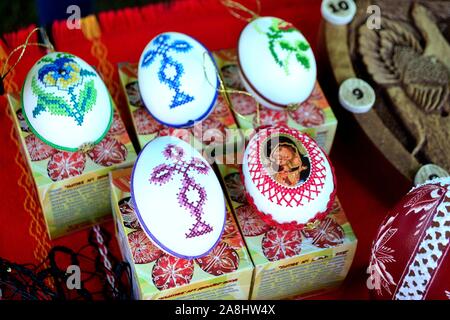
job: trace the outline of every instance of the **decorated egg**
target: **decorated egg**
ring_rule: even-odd
[[[248,200],[266,223],[286,229],[296,228],[301,229],[307,224],[324,218],[330,210],[335,197],[336,184],[333,169],[326,155],[313,139],[297,130],[286,127],[267,127],[257,131],[250,140],[244,154],[242,168],[242,174]]]
[[[190,259],[202,257],[215,247],[222,235],[226,220],[226,213],[224,196],[219,182],[213,170],[209,164],[192,146],[177,138],[169,136],[164,136],[155,139],[147,144],[139,155],[133,169],[131,180],[131,194],[137,217],[142,228],[156,245],[166,252],[179,258]]]
[[[190,127],[206,118],[212,111],[218,95],[219,83],[217,69],[210,53],[204,46],[190,36],[181,33],[171,32],[160,34],[150,41],[141,55],[138,68],[138,79],[139,89],[145,106],[151,115],[159,122],[170,127]]]
[[[316,62],[311,47],[301,32],[291,24],[278,18],[270,17],[260,17],[249,23],[241,33],[238,44],[238,58],[241,77],[246,90],[253,95],[258,102],[267,107],[278,110],[302,103],[309,97],[313,90],[316,79]]]
[[[381,299],[411,300],[450,299],[450,177],[446,177],[429,181],[413,188],[394,208],[388,215],[380,226],[376,237],[372,245],[370,264],[368,270],[370,275],[367,284],[374,298]]]
[[[22,96],[23,114],[29,128],[40,140],[53,147],[61,150],[73,152],[98,143],[105,137],[111,125],[113,116],[113,109],[109,93],[104,83],[96,71],[83,60],[71,54],[60,52],[52,52],[38,60],[28,73],[24,82]]]

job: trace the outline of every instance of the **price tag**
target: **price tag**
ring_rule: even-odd
[[[356,13],[356,3],[352,0],[323,0],[321,6],[321,11],[323,18],[332,24],[337,25],[346,25],[352,21]]]
[[[450,176],[448,172],[447,172],[442,168],[436,165],[432,164],[428,164],[423,166],[422,166],[418,171],[414,179],[414,183],[416,186],[424,183],[429,180],[433,180],[433,179],[446,177]]]
[[[339,100],[341,105],[346,109],[351,112],[356,113],[364,113],[370,110],[373,106],[375,102],[375,92],[369,84],[363,80],[358,78],[349,78],[342,83],[339,89]]]

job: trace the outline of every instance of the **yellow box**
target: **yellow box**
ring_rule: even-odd
[[[242,146],[244,140],[242,135],[239,130],[233,115],[228,105],[228,102],[223,94],[219,94],[213,111],[206,119],[190,128],[178,129],[168,127],[157,122],[147,111],[142,100],[139,92],[137,74],[137,63],[123,62],[118,65],[119,78],[125,95],[127,100],[129,110],[138,141],[141,149],[150,141],[159,136],[175,136],[189,143],[202,154],[205,158],[210,159],[212,152],[221,148],[232,148],[236,145]]]
[[[110,192],[108,173],[117,168],[129,166],[133,164],[136,158],[136,153],[134,149],[117,110],[115,110],[112,127],[104,140],[117,141],[114,145],[119,146],[126,158],[123,162],[109,166],[103,166],[90,159],[87,155],[80,152],[74,153],[64,152],[64,159],[70,159],[65,163],[71,163],[69,169],[72,174],[51,176],[50,169],[53,174],[58,172],[58,159],[62,159],[63,152],[58,152],[51,147],[49,156],[42,159],[34,157],[34,162],[32,157],[37,151],[37,147],[45,144],[30,132],[21,112],[21,103],[19,94],[9,94],[8,99],[10,112],[19,137],[21,149],[29,165],[38,194],[50,238],[53,239],[92,225],[100,223],[111,217]]]
[[[228,95],[233,109],[236,114],[235,118],[239,127],[247,130],[246,139],[251,132],[251,130],[260,125],[286,125],[308,134],[328,153],[330,152],[333,142],[337,126],[337,121],[331,108],[322,91],[318,82],[309,98],[295,111],[275,111],[262,106],[259,109],[259,123],[258,121],[256,103],[250,104],[251,98],[245,95],[232,91],[232,90],[245,91],[239,76],[237,63],[236,50],[232,49],[225,49],[213,53],[217,65],[220,71],[226,87],[232,89]]]
[[[254,300],[275,299],[281,299],[297,297],[304,297],[329,291],[338,287],[346,277],[354,257],[357,244],[357,240],[341,206],[337,198],[331,212],[323,223],[305,231],[284,231],[266,225],[255,212],[245,198],[244,189],[240,176],[240,165],[233,165],[217,164],[230,203],[244,237],[250,255],[255,266],[251,293],[250,297]]]
[[[111,191],[111,198],[118,242],[124,259],[131,265],[134,298],[144,300],[186,299],[199,300],[217,299],[221,300],[236,299],[248,299],[253,271],[253,265],[234,218],[228,207],[227,222],[221,242],[212,251],[211,258],[224,259],[224,263],[218,266],[226,265],[231,268],[225,269],[228,273],[220,274],[220,269],[224,272],[222,267],[216,269],[212,268],[205,272],[196,261],[199,259],[189,260],[179,259],[158,250],[140,228],[139,223],[133,218],[129,217],[134,215],[130,201],[130,181],[131,169],[122,169],[110,173]],[[178,278],[179,273],[185,278],[171,284],[169,280],[165,282],[164,274],[159,273],[161,265],[171,266],[171,270],[175,270]],[[143,244],[147,249],[144,254],[135,248],[142,248]],[[169,283],[168,288],[163,289],[163,283]],[[216,248],[224,249],[215,251]]]

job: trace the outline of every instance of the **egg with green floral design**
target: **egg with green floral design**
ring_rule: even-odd
[[[249,23],[241,33],[238,44],[238,58],[240,75],[245,88],[263,106],[276,110],[281,110],[298,105],[305,101],[313,91],[316,80],[316,61],[312,50],[308,42],[301,32],[291,24],[281,19],[273,17],[260,17]]]
[[[110,95],[103,81],[96,71],[83,60],[71,54],[60,52],[52,52],[39,59],[28,73],[24,82],[22,90],[22,101],[24,117],[31,131],[42,141],[51,146],[64,151],[76,151],[96,144],[104,138],[111,126],[113,111]]]

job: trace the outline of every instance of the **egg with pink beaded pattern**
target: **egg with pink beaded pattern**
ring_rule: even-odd
[[[136,214],[142,228],[155,244],[164,251],[179,258],[188,259],[199,258],[208,254],[218,243],[222,235],[226,220],[226,212],[224,195],[219,182],[210,164],[189,144],[177,138],[170,136],[156,138],[148,143],[140,153],[134,166],[131,181],[131,194]]]

